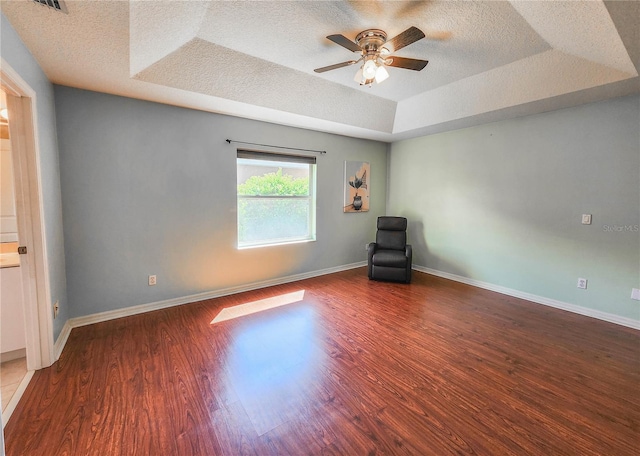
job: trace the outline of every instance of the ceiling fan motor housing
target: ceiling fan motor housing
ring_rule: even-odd
[[[384,31],[377,29],[370,29],[359,33],[356,37],[355,42],[361,47],[363,51],[363,55],[369,54],[373,54],[378,53],[380,48],[386,43],[387,39],[387,35]]]

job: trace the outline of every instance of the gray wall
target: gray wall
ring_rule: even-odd
[[[39,149],[42,201],[44,216],[46,250],[50,280],[50,298],[52,303],[58,300],[60,304],[58,318],[53,321],[54,341],[58,337],[65,322],[69,317],[65,276],[65,264],[58,152],[56,134],[56,122],[53,87],[39,66],[4,15],[0,14],[1,18],[0,37],[1,46],[0,53],[2,57],[29,85],[36,93],[37,130]]]
[[[411,219],[410,237],[414,246],[414,263],[433,269],[640,321],[640,302],[629,299],[632,287],[640,287],[640,117],[640,97],[632,96],[598,103],[394,143],[390,155],[388,212],[407,216]],[[581,225],[582,213],[593,214],[592,226]],[[576,289],[578,277],[588,278],[588,290]]]
[[[64,87],[55,86],[64,217],[68,292],[73,317],[243,285],[360,262],[366,259],[364,245],[375,237],[375,220],[386,211],[387,144],[338,136]],[[317,242],[241,250],[236,249],[236,147],[225,142],[226,138],[257,143],[326,150],[327,154],[318,156],[317,175]],[[370,161],[371,167],[371,210],[367,213],[342,213],[344,160]],[[158,285],[147,286],[147,276],[157,274]]]

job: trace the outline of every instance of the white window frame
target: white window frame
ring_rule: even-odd
[[[237,154],[237,158],[236,165],[240,164],[240,160],[255,160],[257,164],[264,164],[264,162],[273,162],[274,167],[289,164],[307,164],[309,167],[309,194],[306,196],[241,195],[236,192],[237,200],[236,206],[237,210],[237,249],[245,249],[308,242],[316,241],[316,157],[288,154],[282,154],[269,152],[245,150],[238,149]],[[308,228],[306,235],[298,237],[291,237],[276,239],[263,239],[258,241],[241,243],[239,229],[240,231],[240,217],[239,202],[243,199],[272,199],[270,198],[301,199],[307,200],[309,205]]]

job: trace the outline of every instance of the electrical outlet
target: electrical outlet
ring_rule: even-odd
[[[640,289],[634,288],[632,288],[631,299],[638,300],[640,301]]]
[[[579,278],[577,283],[577,287],[583,289],[587,289],[587,279],[581,278]]]
[[[365,244],[365,251],[368,251],[368,248],[369,244],[367,244],[369,243]]]
[[[56,301],[54,305],[53,306],[53,315],[54,319],[56,319],[58,315],[59,311],[59,301]]]
[[[157,284],[157,280],[156,275],[149,275],[148,280],[148,284],[149,286],[153,286]]]

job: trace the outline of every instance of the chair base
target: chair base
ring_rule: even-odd
[[[410,283],[411,279],[411,273],[409,268],[409,270],[402,268],[396,268],[380,266],[373,265],[371,269],[372,269],[370,277],[369,275],[369,280],[390,281],[408,283]]]

